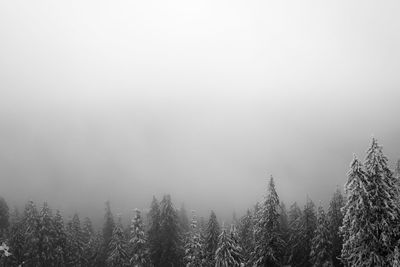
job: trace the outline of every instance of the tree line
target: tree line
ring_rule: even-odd
[[[145,215],[137,208],[129,225],[124,226],[120,217],[116,218],[112,213],[110,203],[106,202],[103,228],[99,231],[95,230],[89,217],[81,220],[77,213],[66,223],[58,210],[54,211],[45,202],[39,209],[32,200],[26,204],[22,215],[16,210],[10,215],[6,201],[0,197],[0,233],[1,237],[0,262],[3,266],[154,266],[186,266],[190,267],[203,266],[222,267],[235,266],[292,266],[296,267],[319,266],[400,266],[399,242],[400,236],[400,203],[399,190],[400,160],[394,171],[390,170],[387,157],[383,154],[381,146],[373,139],[363,163],[355,156],[351,163],[344,194],[338,189],[333,194],[326,211],[322,205],[316,206],[309,197],[302,208],[295,202],[287,209],[276,192],[274,178],[270,176],[264,200],[256,204],[237,220],[235,216],[230,224],[220,223],[212,210],[207,221],[202,218],[198,219],[194,210],[188,215],[184,206],[179,210],[174,207],[170,195],[165,195],[160,201],[153,196],[149,212]]]

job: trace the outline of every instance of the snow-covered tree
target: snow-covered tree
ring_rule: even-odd
[[[160,230],[161,252],[161,257],[160,261],[162,262],[164,266],[178,266],[182,264],[183,260],[184,253],[183,248],[183,244],[179,227],[178,215],[172,203],[170,195],[165,195],[162,200],[160,204]]]
[[[258,266],[280,266],[282,262],[281,256],[285,244],[280,234],[280,228],[279,224],[280,216],[279,212],[280,206],[279,198],[276,192],[273,177],[271,176],[268,187],[268,191],[263,204],[258,212],[257,218],[258,220],[255,229],[255,249],[252,255],[252,264]]]
[[[331,237],[330,239],[332,244],[332,261],[334,266],[342,266],[342,262],[340,260],[340,256],[343,243],[343,239],[339,232],[339,229],[343,222],[343,214],[341,210],[343,208],[345,200],[340,190],[337,189],[332,198],[329,206],[328,213],[329,228]]]
[[[344,210],[345,214],[342,230],[344,241],[342,252],[342,260],[347,264],[353,266],[389,266],[391,263],[391,258],[397,241],[398,231],[399,208],[397,205],[397,195],[396,180],[387,165],[387,158],[383,154],[381,145],[380,147],[374,137],[367,153],[364,166],[355,158],[353,159],[346,186],[346,190],[348,197],[346,205]]]
[[[123,227],[121,222],[121,218],[119,218],[118,222],[114,227],[108,249],[109,253],[107,254],[108,256],[106,262],[107,262],[107,266],[112,267],[118,267],[129,266],[129,258],[127,242],[124,235]]]
[[[192,218],[190,226],[190,234],[185,245],[185,256],[184,258],[185,266],[190,267],[198,267],[202,266],[202,242],[201,238],[200,231],[197,225],[197,219],[196,215],[194,211],[192,211]]]
[[[161,250],[160,227],[160,209],[159,204],[156,198],[153,195],[153,199],[151,204],[150,211],[148,214],[149,228],[147,234],[148,238],[148,242],[149,254],[151,262],[153,266],[160,266],[161,264],[160,260],[161,258]]]
[[[254,233],[253,216],[252,212],[248,209],[247,212],[241,219],[239,223],[238,231],[239,241],[240,244],[243,249],[242,253],[244,262],[248,262],[250,259],[251,252],[253,251],[254,247]]]
[[[74,264],[74,266],[82,266],[85,262],[84,254],[85,244],[84,237],[81,226],[79,217],[77,213],[75,213],[71,220],[67,224],[67,254],[69,264]]]
[[[36,207],[35,203],[33,201],[29,201],[25,206],[23,222],[24,240],[24,264],[32,266],[38,266],[39,264],[39,214]]]
[[[9,226],[9,208],[6,201],[5,201],[3,197],[0,196],[0,238],[2,238],[6,232]]]
[[[129,240],[130,246],[131,256],[130,261],[131,265],[136,267],[144,267],[149,265],[147,242],[145,235],[144,227],[140,210],[135,209],[135,214],[132,220],[130,228],[130,242]]]
[[[204,266],[215,266],[215,253],[218,247],[218,239],[221,232],[220,233],[220,228],[216,215],[213,210],[212,212],[211,210],[210,220],[209,218],[205,235],[205,241],[203,249],[204,261]]]
[[[53,223],[55,234],[54,246],[56,252],[54,264],[56,266],[64,266],[66,262],[67,253],[66,248],[67,250],[67,235],[65,230],[64,223],[62,216],[59,210],[57,210],[55,216],[54,214]]]
[[[312,240],[312,247],[310,255],[313,266],[329,267],[333,266],[331,254],[331,245],[329,229],[329,225],[322,206],[318,207],[318,223],[317,228],[315,232],[314,238]]]
[[[238,245],[232,238],[236,233],[228,233],[224,226],[223,227],[222,231],[218,239],[218,245],[217,249],[215,253],[215,267],[236,267],[241,266],[242,262],[241,255],[241,249]]]
[[[41,210],[39,215],[38,236],[39,240],[38,241],[38,252],[39,262],[40,266],[53,266],[53,265],[57,258],[56,243],[57,234],[54,227],[52,213],[46,202],[45,202]]]

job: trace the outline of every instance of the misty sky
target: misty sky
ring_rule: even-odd
[[[337,186],[343,188],[352,154],[357,153],[362,159],[373,135],[377,137],[392,165],[400,156],[400,1],[392,1],[240,1],[228,0],[178,1],[17,1],[0,1],[0,194],[13,206],[32,198],[40,203],[47,199],[52,207],[102,216],[105,200],[110,199],[115,213],[126,213],[137,207],[148,207],[152,196],[170,192],[177,206],[184,200],[188,209],[196,209],[204,213],[213,208],[221,215],[242,212],[263,197],[269,176],[274,175],[279,195],[288,205],[294,201],[304,202],[307,194],[316,202],[326,203]]]

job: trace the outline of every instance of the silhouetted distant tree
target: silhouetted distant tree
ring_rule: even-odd
[[[162,200],[160,204],[160,229],[161,251],[161,257],[160,262],[165,266],[181,266],[183,263],[183,258],[184,254],[183,247],[183,243],[181,237],[181,233],[179,227],[178,216],[176,211],[173,206],[170,195],[165,195]]]
[[[333,196],[329,206],[328,215],[329,227],[331,238],[330,237],[332,248],[332,262],[335,267],[344,266],[340,260],[341,249],[343,244],[343,239],[339,232],[341,226],[343,222],[343,214],[341,210],[344,206],[344,198],[340,190],[337,189]]]
[[[148,240],[149,254],[151,262],[154,266],[161,266],[161,255],[162,251],[160,233],[160,209],[159,204],[156,198],[153,195],[153,199],[151,205],[150,211],[148,215],[149,226],[148,235]]]
[[[9,226],[9,208],[6,202],[3,197],[0,196],[0,239],[2,239],[6,232]]]
[[[190,229],[190,224],[187,213],[186,209],[184,204],[182,202],[181,209],[180,207],[178,218],[179,216],[179,225],[183,233],[186,234]]]

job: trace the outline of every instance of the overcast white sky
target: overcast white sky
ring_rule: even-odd
[[[219,0],[187,1],[18,1],[0,1],[0,192],[12,205],[22,203],[31,197],[39,202],[47,199],[53,207],[102,214],[104,200],[110,199],[117,213],[148,206],[152,196],[170,192],[177,205],[184,200],[187,206],[205,212],[214,207],[220,214],[229,214],[233,210],[240,212],[262,198],[270,175],[274,175],[279,195],[289,204],[296,200],[303,202],[307,193],[316,203],[320,200],[327,202],[337,185],[343,187],[352,153],[356,152],[362,159],[372,136],[376,136],[393,163],[400,155],[400,1],[223,1]]]

